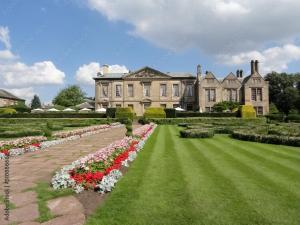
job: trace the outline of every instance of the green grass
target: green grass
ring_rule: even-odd
[[[172,225],[191,225],[195,224],[212,225],[293,225],[300,224],[300,148],[280,146],[234,140],[225,135],[217,135],[213,138],[207,139],[187,139],[179,137],[179,128],[174,126],[159,126],[125,176],[120,181],[115,189],[109,196],[103,205],[98,208],[93,215],[89,217],[86,224],[102,225],[145,225],[151,224]]]
[[[16,208],[16,206],[11,202],[9,202],[9,206],[8,206],[10,210],[11,208],[11,210]],[[4,204],[5,206],[5,200],[3,196],[1,194],[0,197],[0,204]]]
[[[40,182],[33,188],[27,189],[27,191],[32,190],[36,192],[38,201],[39,217],[36,221],[42,223],[54,218],[55,216],[51,214],[50,210],[47,206],[47,201],[56,198],[71,195],[75,192],[74,191],[70,189],[57,190],[53,190],[49,185],[48,183],[44,182]]]

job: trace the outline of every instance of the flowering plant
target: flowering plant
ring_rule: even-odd
[[[155,129],[156,125],[154,124],[148,124],[139,128],[134,131],[134,136],[130,137],[126,137],[107,146],[95,152],[75,161],[70,165],[64,167],[53,176],[52,181],[52,185],[54,189],[58,189],[72,187],[77,193],[87,189],[93,189],[102,193],[111,191],[117,181],[122,175],[120,170],[122,166],[128,167],[130,162],[131,162],[136,158],[137,154],[142,148],[145,142]]]

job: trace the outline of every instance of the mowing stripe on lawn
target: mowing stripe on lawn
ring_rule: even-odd
[[[213,139],[209,140],[198,140],[197,144],[199,144],[207,148],[207,151],[204,151],[208,158],[214,159],[214,164],[215,166],[219,167],[227,178],[232,180],[243,193],[253,207],[260,209],[262,214],[270,221],[272,221],[272,224],[288,224],[291,225],[290,221],[286,223],[285,218],[288,217],[297,218],[299,206],[299,196],[291,192],[266,176],[262,174],[263,171],[256,169],[257,165],[254,163],[249,166],[247,162],[243,159],[235,157],[225,152],[226,148],[223,143],[220,143]],[[214,158],[214,155],[222,155],[218,158]],[[262,205],[268,209],[261,209]],[[280,210],[284,208],[284,211]]]
[[[211,163],[211,159],[205,156],[202,152],[209,149],[202,148],[199,152],[199,146],[196,146],[191,139],[179,139],[177,142],[177,152],[181,149],[182,163],[185,164],[186,170],[185,175],[189,182],[190,193],[193,193],[195,208],[205,211],[204,217],[200,218],[204,224],[271,224],[268,220],[259,214],[255,209],[250,206],[231,180],[226,178],[218,168]],[[190,168],[185,162],[189,162]],[[243,209],[242,213],[239,209]],[[198,183],[194,180],[199,180]]]

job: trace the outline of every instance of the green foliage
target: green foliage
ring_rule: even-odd
[[[15,114],[1,114],[1,108],[0,111],[0,118],[105,118],[106,116],[106,114],[90,112],[91,113],[86,113],[68,112],[61,112],[53,113],[49,112],[41,113],[33,113],[19,114],[21,113]]]
[[[274,103],[270,103],[269,108],[269,114],[275,114],[279,113],[279,112],[275,104]]]
[[[181,130],[180,132],[180,136],[184,138],[209,138],[214,136],[214,131],[211,129],[187,129],[185,130]]]
[[[173,108],[165,108],[164,110],[166,114],[166,118],[176,118],[176,110]]]
[[[122,107],[116,109],[115,117],[119,119],[127,119],[125,118],[132,120],[133,120],[134,116],[134,114],[132,110],[133,109],[129,107],[121,108]]]
[[[53,130],[53,126],[54,128],[53,123],[52,121],[47,121],[46,125],[47,129],[52,130]]]
[[[35,130],[25,129],[24,130],[12,131],[4,131],[0,132],[0,137],[3,138],[15,138],[29,136],[38,136],[43,135],[43,132],[39,130]]]
[[[74,106],[76,105],[84,102],[84,98],[86,95],[81,89],[79,86],[73,85],[60,91],[54,99],[53,102],[53,104],[67,107]]]
[[[133,128],[132,127],[132,123],[128,123],[125,125],[126,129],[126,136],[132,136],[132,132]]]
[[[241,117],[244,118],[256,118],[256,113],[254,107],[251,105],[242,105],[241,107],[240,105],[239,112]]]
[[[52,130],[50,129],[44,129],[44,136],[48,138],[51,138],[52,136]]]
[[[31,111],[29,107],[27,107],[23,101],[18,101],[20,102],[16,102],[18,103],[12,106],[10,107],[14,109],[19,113],[29,113]]]
[[[39,95],[34,95],[34,96],[31,102],[31,109],[34,109],[41,108],[41,102],[39,97],[37,96]]]
[[[0,108],[0,114],[9,115],[16,114],[17,112],[15,109],[11,108]]]
[[[144,114],[144,117],[147,118],[166,118],[166,114],[164,110],[164,108],[160,107],[151,107],[147,108]]]
[[[213,107],[213,111],[216,112],[232,111],[237,108],[238,108],[240,104],[238,102],[228,101],[224,101],[216,103]]]
[[[291,110],[295,107],[297,99],[299,98],[299,94],[297,90],[295,88],[291,87],[287,87],[284,91],[276,96],[276,101],[278,110],[288,115]]]
[[[106,110],[106,114],[108,118],[115,118],[116,108],[107,108]]]
[[[215,112],[209,113],[203,112],[205,113],[197,112],[176,112],[176,117],[236,117],[237,115],[237,113],[235,112]]]

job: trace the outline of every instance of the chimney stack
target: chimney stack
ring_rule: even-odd
[[[109,65],[105,64],[102,66],[103,71],[103,75],[110,73],[109,72]]]
[[[251,74],[254,74],[255,72],[255,64],[254,60],[251,60]]]
[[[200,80],[201,78],[202,71],[201,70],[201,65],[197,65],[197,79]]]
[[[240,70],[240,76],[238,77],[243,78],[243,70]]]
[[[255,72],[258,73],[259,73],[259,61],[257,60],[255,60]]]
[[[236,73],[236,77],[239,78],[240,76],[240,70],[237,70]]]

